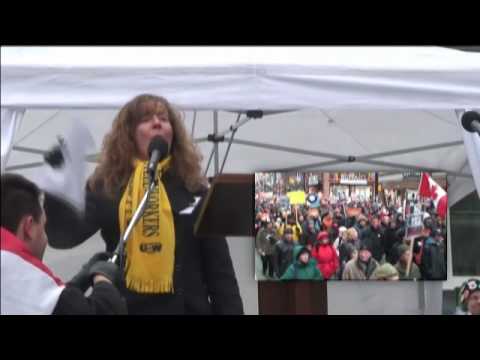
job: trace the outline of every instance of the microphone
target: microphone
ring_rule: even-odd
[[[160,136],[155,136],[151,141],[148,148],[149,161],[148,166],[148,171],[150,182],[154,180],[157,166],[159,162],[165,158],[168,153],[169,148],[167,142]]]
[[[463,128],[467,131],[472,133],[477,132],[480,136],[480,116],[479,112],[478,112],[471,110],[470,111],[466,111],[462,116],[461,120]]]

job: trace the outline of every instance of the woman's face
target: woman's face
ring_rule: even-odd
[[[160,136],[168,143],[170,150],[173,137],[173,130],[170,121],[167,108],[161,103],[157,102],[153,107],[153,111],[141,119],[135,130],[135,142],[139,158],[146,160],[148,159],[148,147],[153,137]]]

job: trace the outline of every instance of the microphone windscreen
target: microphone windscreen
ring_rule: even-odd
[[[159,136],[155,136],[151,141],[148,148],[148,154],[150,158],[152,156],[151,155],[154,150],[158,150],[159,151],[161,155],[160,159],[164,158],[168,153],[168,144],[164,139],[163,137]]]

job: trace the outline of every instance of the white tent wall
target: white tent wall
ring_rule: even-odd
[[[2,108],[0,121],[1,125],[1,171],[3,172],[8,161],[12,146],[14,137],[21,123],[25,109],[12,109]]]
[[[450,206],[475,188],[465,151],[463,134],[454,110],[478,107],[480,103],[480,54],[432,47],[341,48],[284,47],[252,48],[55,48],[38,48],[1,48],[1,110],[27,108],[21,128],[17,131],[13,145],[45,150],[53,145],[57,134],[65,133],[74,121],[82,121],[90,128],[95,140],[97,151],[118,107],[139,93],[149,92],[163,95],[186,112],[186,127],[191,129],[194,116],[193,109],[202,110],[197,112],[194,137],[201,138],[213,132],[213,110],[218,110],[218,131],[223,131],[235,122],[237,114],[231,111],[257,109],[288,111],[249,121],[238,129],[223,172],[242,173],[316,165],[307,169],[338,170],[400,170],[406,167],[448,171],[453,174],[462,173],[449,186]],[[328,287],[328,313],[400,313],[405,314],[440,313],[442,282],[388,284],[379,283],[329,282]],[[253,238],[228,238],[229,245],[247,314],[258,314],[257,284],[254,279]],[[73,250],[48,250],[46,259],[61,276],[69,277],[90,254],[101,248],[102,242],[98,235]],[[23,164],[42,161],[41,153],[12,151],[6,166],[27,176],[40,168],[17,168]],[[212,143],[200,142],[205,167],[212,148]],[[220,145],[219,167],[222,163],[230,133]],[[351,163],[332,163],[340,157],[357,156],[358,161]],[[213,160],[207,175],[214,175]],[[90,173],[95,166],[92,162],[87,168]],[[418,149],[439,144],[438,148]],[[289,148],[278,151],[278,145]]]

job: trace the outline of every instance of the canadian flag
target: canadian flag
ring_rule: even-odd
[[[446,191],[427,174],[422,172],[421,179],[418,192],[419,196],[432,199],[436,208],[438,215],[445,219],[448,205],[448,199]]]

